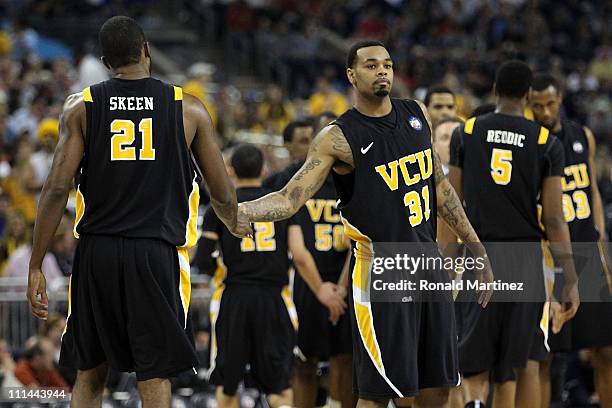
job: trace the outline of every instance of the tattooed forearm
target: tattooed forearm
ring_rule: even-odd
[[[298,180],[296,181],[302,180],[304,176],[321,164],[321,160],[316,159],[312,159],[308,161],[307,161],[297,174],[294,176],[294,180]]]
[[[297,186],[292,189],[289,195],[289,201],[290,201],[293,208],[299,208],[300,201],[302,196],[303,189],[301,187]]]
[[[456,193],[445,177],[442,182],[437,185],[437,190],[438,200],[437,204],[438,214],[447,224],[456,235],[464,242],[475,242],[479,241],[477,236],[466,215],[462,205]]]
[[[256,200],[241,204],[250,221],[256,222],[263,221],[279,221],[291,217],[295,212],[292,207],[290,202],[283,193],[287,191],[284,188],[283,190],[269,194]]]

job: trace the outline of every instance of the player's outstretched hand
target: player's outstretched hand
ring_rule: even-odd
[[[31,313],[37,318],[46,320],[48,316],[48,299],[46,291],[46,279],[40,268],[34,268],[29,270],[28,281],[27,297]]]
[[[338,289],[336,284],[329,282],[323,282],[319,287],[316,294],[317,298],[323,305],[327,307],[330,313],[330,321],[335,325],[346,308],[346,304]]]
[[[247,237],[252,238],[253,236],[253,232],[249,218],[245,210],[244,204],[238,204],[237,219],[236,225],[234,229],[229,231],[234,235],[239,238]]]
[[[562,310],[558,314],[558,318],[560,322],[564,323],[573,318],[577,312],[580,302],[579,298],[578,285],[578,281],[566,281],[563,287],[561,303],[562,305]]]
[[[479,303],[483,309],[487,306],[493,294],[493,285],[494,277],[489,259],[485,256],[483,259],[484,267],[478,275],[479,285],[486,284],[488,289],[478,291],[479,295],[478,303]]]

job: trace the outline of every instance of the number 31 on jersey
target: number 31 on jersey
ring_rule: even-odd
[[[155,149],[153,148],[152,133],[152,129],[153,125],[152,118],[144,118],[139,122],[138,126],[142,139],[141,147],[137,158],[136,147],[132,146],[135,141],[135,124],[132,120],[117,119],[113,120],[110,125],[110,130],[113,135],[111,138],[111,161],[151,160],[155,160]]]

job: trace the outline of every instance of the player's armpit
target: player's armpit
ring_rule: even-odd
[[[257,200],[247,202],[240,204],[240,213],[250,221],[276,221],[288,218],[297,212],[304,204],[310,198],[317,192],[326,179],[334,163],[341,161],[349,164],[353,163],[350,147],[339,127],[331,125],[322,130],[313,141],[305,162],[284,188],[277,192],[271,193]]]

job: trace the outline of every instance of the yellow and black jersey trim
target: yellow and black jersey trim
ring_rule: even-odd
[[[464,133],[468,135],[474,134],[473,133],[474,126],[476,119],[476,117],[471,117],[473,118],[469,118],[465,123],[464,128]]]
[[[87,87],[83,89],[82,93],[84,102],[93,102],[93,100],[90,87]]]
[[[543,127],[541,127],[540,130],[538,137],[538,144],[543,145],[541,144],[546,144],[549,136],[549,131],[547,128]]]

